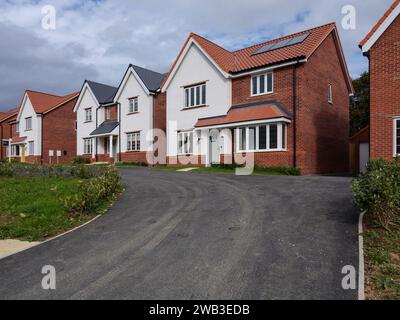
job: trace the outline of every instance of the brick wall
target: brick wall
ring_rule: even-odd
[[[297,166],[301,169],[303,174],[328,173],[343,173],[349,171],[349,90],[346,83],[346,78],[342,68],[332,32],[310,58],[306,64],[299,67],[298,90],[297,131]],[[329,84],[332,84],[333,98],[333,103],[328,103],[328,92]]]
[[[392,160],[394,148],[393,133],[393,116],[400,116],[400,36],[400,19],[399,15],[380,38],[379,38],[370,51],[370,89],[371,93],[370,120],[370,152],[371,158],[383,158],[387,160]]]
[[[42,140],[43,145],[42,154],[43,163],[48,164],[49,162],[49,150],[54,150],[55,154],[57,150],[61,150],[62,155],[59,159],[59,163],[69,163],[76,154],[76,132],[75,127],[76,115],[73,111],[73,108],[76,102],[77,98],[76,98],[58,108],[43,116],[43,124]],[[56,163],[56,157],[52,157],[52,164]],[[66,156],[64,153],[66,150]]]
[[[0,136],[1,134],[0,141],[1,144],[0,149],[0,159],[5,159],[7,156],[7,147],[2,146],[2,143],[3,139],[9,139],[16,135],[15,132],[16,125],[10,125],[9,122],[11,121],[15,121],[16,117],[17,116],[14,116],[0,123]]]
[[[104,107],[104,119],[109,120],[118,120],[118,118],[117,105],[111,105],[113,106]],[[111,118],[107,119],[107,113],[109,113],[110,117]]]
[[[146,154],[146,152],[128,152],[124,153],[121,153],[120,156],[122,162],[141,163],[147,163]]]
[[[155,128],[163,130],[165,133],[166,129],[166,93],[160,93],[155,96],[155,116],[154,114],[155,119],[154,124],[155,122]]]

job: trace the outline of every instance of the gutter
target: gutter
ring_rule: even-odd
[[[279,68],[295,65],[297,65],[301,63],[305,63],[309,60],[305,59],[299,59],[301,60],[292,61],[284,63],[273,65],[264,68],[260,68],[253,70],[245,72],[235,74],[230,76],[229,78],[235,79],[236,78],[242,77],[248,75],[260,73],[273,70]]]

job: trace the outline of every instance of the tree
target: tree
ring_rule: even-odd
[[[370,79],[369,72],[365,72],[358,78],[353,80],[353,85],[355,92],[355,96],[351,99],[350,108],[350,134],[352,135],[356,133],[363,128],[369,124],[370,93]]]

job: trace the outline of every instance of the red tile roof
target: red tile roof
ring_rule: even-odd
[[[215,62],[222,70],[228,73],[237,73],[265,66],[284,62],[297,59],[309,58],[313,53],[332,31],[336,30],[336,23],[330,23],[325,25],[314,28],[276,39],[265,42],[232,52],[225,49],[209,40],[194,33],[190,34],[172,66],[163,84],[167,81],[190,39],[193,38],[201,47]],[[296,37],[307,33],[311,34],[301,43],[290,46],[255,55],[254,54],[257,50],[266,45],[271,44]]]
[[[75,92],[71,94],[64,96],[58,96],[40,92],[28,90],[25,92],[28,96],[36,113],[44,113],[52,109],[65,103],[71,99],[78,96],[80,92]]]
[[[201,127],[222,125],[248,121],[261,120],[280,118],[286,118],[290,119],[291,117],[283,108],[278,106],[273,100],[268,102],[251,104],[249,105],[242,105],[235,106],[230,109],[227,114],[222,116],[199,119],[195,126],[196,127]]]
[[[19,143],[23,142],[28,138],[24,137],[13,137],[11,141],[11,143]]]
[[[393,11],[400,3],[400,0],[396,0],[392,5],[386,12],[372,29],[367,35],[360,43],[359,46],[361,47],[365,45],[373,35],[379,28]]]
[[[13,116],[17,115],[19,110],[19,108],[14,108],[12,109],[11,109],[7,111],[0,113],[0,122],[1,122],[10,118]]]

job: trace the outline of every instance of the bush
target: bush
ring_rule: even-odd
[[[367,211],[366,216],[370,218],[373,222],[386,229],[390,230],[391,227],[399,227],[400,209],[400,168],[398,158],[390,163],[381,159],[379,160],[371,160],[367,165],[367,171],[352,182],[354,193],[354,202],[363,210]]]
[[[73,156],[72,163],[74,165],[89,164],[90,162],[90,160],[82,156],[75,156],[74,158]]]
[[[119,166],[132,166],[147,167],[149,166],[148,163],[144,162],[120,162],[116,165]]]
[[[95,210],[99,208],[108,201],[112,200],[115,197],[121,192],[123,188],[121,182],[121,178],[119,173],[115,167],[112,166],[108,167],[104,167],[100,175],[94,178],[81,181],[79,186],[77,194],[73,195],[61,200],[66,210],[73,216],[86,214],[84,213]]]

